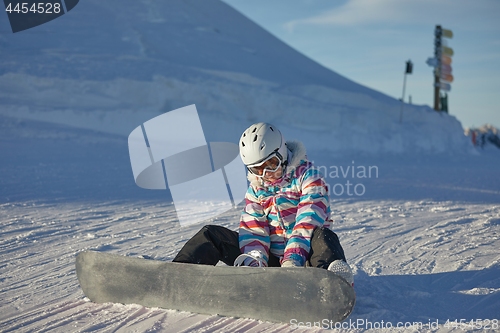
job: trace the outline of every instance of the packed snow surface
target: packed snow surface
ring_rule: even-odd
[[[5,332],[264,332],[312,331],[293,324],[275,324],[240,318],[229,318],[142,307],[138,305],[94,304],[84,297],[75,274],[75,257],[78,252],[89,249],[133,256],[147,256],[157,260],[169,261],[201,225],[180,226],[167,191],[140,190],[134,183],[128,158],[126,138],[52,124],[1,117],[0,148],[2,154],[0,188],[0,292],[2,296],[0,307],[0,331]],[[328,182],[338,195],[332,194],[331,201],[335,221],[334,229],[338,234],[355,273],[356,307],[348,321],[376,325],[382,323],[439,323],[441,331],[449,331],[444,326],[447,320],[497,320],[500,306],[500,199],[500,180],[497,174],[500,160],[495,150],[466,156],[416,156],[400,155],[380,157],[358,155],[336,157],[312,150],[309,157],[329,172]],[[219,224],[237,230],[239,210],[235,209],[207,222]],[[354,166],[372,168],[371,177],[340,172]],[[347,181],[354,185],[347,192]],[[340,195],[341,184],[345,192]]]
[[[245,128],[255,121],[271,121],[280,127],[287,138],[304,141],[310,158],[321,169],[330,185],[334,225],[355,273],[356,308],[344,327],[347,332],[381,327],[388,331],[435,331],[435,323],[439,331],[482,329],[492,333],[498,326],[500,303],[500,203],[499,150],[493,146],[473,147],[457,119],[424,106],[408,105],[354,82],[320,66],[283,43],[222,2],[213,0],[195,1],[86,0],[58,20],[12,35],[5,19],[0,21],[0,175],[0,332],[313,332],[332,328],[327,322],[274,324],[242,318],[229,318],[132,305],[94,304],[84,297],[75,274],[75,255],[89,249],[133,256],[145,256],[168,262],[202,225],[180,226],[168,191],[143,190],[135,185],[129,160],[126,136],[139,125],[159,114],[196,103],[207,141],[236,142]],[[237,230],[241,206],[207,222]],[[204,214],[194,206],[192,216]],[[390,330],[389,325],[409,327]]]

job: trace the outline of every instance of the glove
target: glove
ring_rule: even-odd
[[[259,267],[267,267],[267,263],[264,258],[263,253],[257,250],[253,250],[246,254],[242,254],[237,257],[234,263],[234,266],[238,266]]]
[[[301,265],[297,262],[293,260],[286,260],[281,263],[281,267],[304,267]]]

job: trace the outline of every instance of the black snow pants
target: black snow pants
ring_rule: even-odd
[[[241,253],[239,246],[239,237],[238,233],[221,226],[213,225],[206,225],[186,243],[173,260],[175,262],[214,265],[221,261],[228,265],[233,266],[235,260]],[[329,229],[321,228],[316,228],[313,232],[311,240],[311,247],[309,255],[307,259],[307,264],[313,267],[324,268],[326,269],[332,261],[340,259],[346,261],[345,256],[337,235]],[[270,254],[268,265],[270,267],[280,267],[280,261],[278,257]]]

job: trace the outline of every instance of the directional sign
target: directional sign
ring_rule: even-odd
[[[441,73],[447,74],[451,74],[452,70],[451,66],[450,65],[442,64],[441,65]]]
[[[444,73],[441,73],[440,76],[441,79],[445,81],[452,83],[454,79],[453,75]]]
[[[452,39],[450,38],[453,38],[453,32],[451,30],[445,29],[441,29],[442,36]]]
[[[452,57],[454,53],[453,49],[449,47],[443,46],[442,49],[442,54]]]
[[[439,87],[441,90],[449,92],[451,90],[451,86],[449,83],[441,82],[440,82],[435,84],[435,87]]]
[[[438,63],[437,59],[435,58],[428,58],[426,61],[427,64],[431,67],[437,67]]]
[[[429,57],[426,61],[427,64],[432,67],[436,67],[438,64],[438,62],[436,58],[431,58]]]
[[[451,65],[452,62],[452,58],[451,57],[446,55],[442,55],[441,58],[441,64],[450,65]]]

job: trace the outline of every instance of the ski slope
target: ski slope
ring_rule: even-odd
[[[465,138],[460,122],[453,116],[437,113],[428,106],[402,104],[398,100],[350,80],[318,64],[290,47],[221,1],[174,0],[170,1],[86,0],[58,20],[13,35],[6,20],[0,21],[0,52],[3,60],[0,64],[0,114],[27,119],[48,121],[127,136],[136,126],[162,113],[191,104],[197,105],[208,141],[234,141],[251,122],[266,121],[279,125],[285,134],[313,141],[316,147],[343,154],[353,150],[371,153],[433,152],[462,152],[470,150],[470,141]]]
[[[169,260],[202,225],[180,226],[166,192],[139,189],[134,183],[128,159],[125,137],[45,123],[1,117],[0,148],[2,155],[0,189],[2,200],[0,207],[0,290],[2,297],[0,308],[0,331],[5,332],[283,332],[321,331],[244,319],[228,318],[141,307],[137,305],[93,304],[84,297],[75,275],[74,260],[78,252],[90,249],[134,256],[148,256],[158,260]],[[439,321],[441,331],[448,331],[443,326],[448,319],[496,319],[500,305],[499,233],[500,229],[500,178],[496,175],[500,158],[495,150],[464,156],[414,156],[400,155],[381,157],[366,156],[355,159],[355,165],[377,166],[379,175],[371,179],[329,178],[330,185],[352,182],[365,184],[366,192],[364,196],[332,196],[335,226],[355,274],[357,301],[351,320],[375,323],[426,323]],[[335,158],[326,155],[320,158],[321,152],[311,152],[321,166],[327,163],[346,169],[353,164],[351,157]],[[234,210],[207,222],[219,224],[237,230],[239,211]]]
[[[11,34],[6,20],[0,20],[0,134],[0,331],[5,332],[311,332],[328,331],[326,326],[309,329],[297,323],[274,324],[241,318],[229,318],[118,304],[93,304],[84,297],[76,278],[74,264],[76,253],[90,249],[134,256],[146,256],[159,260],[170,260],[201,225],[180,227],[168,191],[143,190],[135,185],[130,164],[126,136],[137,126],[159,114],[193,103],[197,106],[207,141],[236,142],[243,130],[255,121],[268,121],[280,126],[287,139],[302,140],[306,145],[309,157],[322,169],[330,185],[335,227],[354,271],[357,304],[348,324],[345,331],[361,331],[383,324],[412,324],[397,332],[435,331],[430,324],[439,323],[439,331],[454,330],[444,326],[447,320],[478,320],[475,327],[491,332],[500,308],[500,203],[499,150],[493,147],[473,148],[459,121],[450,115],[436,113],[427,106],[403,105],[397,100],[342,77],[298,53],[222,2],[211,0],[134,1],[130,0],[85,0],[61,18],[22,33]],[[240,210],[235,209],[205,223],[215,223],[237,230]],[[374,170],[363,177],[359,169]],[[203,213],[193,207],[192,216]]]

